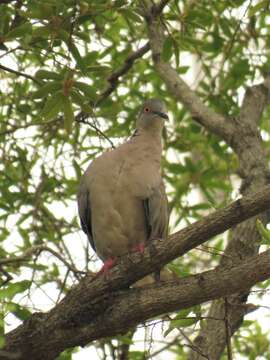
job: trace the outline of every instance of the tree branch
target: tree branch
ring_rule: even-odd
[[[93,106],[97,106],[101,104],[117,87],[119,83],[120,77],[121,77],[127,73],[132,67],[135,61],[139,58],[140,58],[146,53],[150,50],[150,45],[148,41],[146,44],[137,50],[130,53],[125,60],[122,66],[110,75],[107,79],[108,84],[106,88],[101,92]],[[89,117],[89,114],[82,111],[76,117],[77,122],[81,122]]]
[[[150,45],[148,41],[146,44],[137,50],[129,54],[124,62],[124,63],[119,69],[114,72],[107,78],[108,84],[107,88],[103,90],[101,94],[100,94],[96,103],[96,105],[100,105],[100,103],[110,95],[116,88],[119,82],[120,77],[126,74],[131,68],[136,60],[141,57],[150,50]]]
[[[9,68],[1,64],[0,65],[0,69],[4,70],[4,71],[12,73],[18,76],[20,76],[31,80],[36,83],[41,84],[41,82],[37,79],[32,76],[25,73],[23,73],[19,71]]]
[[[143,9],[148,29],[148,32],[153,59],[156,70],[167,86],[169,90],[175,98],[186,106],[194,119],[209,130],[227,141],[230,140],[233,134],[233,127],[229,120],[220,114],[216,113],[211,109],[204,105],[198,96],[189,87],[182,79],[174,68],[168,63],[163,61],[161,55],[165,38],[163,26],[150,2],[150,3],[147,7]]]
[[[17,0],[0,0],[0,5],[4,4],[8,4]]]
[[[26,251],[22,255],[8,258],[0,259],[0,266],[7,265],[24,262],[28,260],[34,255],[37,254],[39,255],[41,252],[46,251],[50,253],[60,260],[70,271],[74,273],[78,280],[79,279],[78,274],[84,274],[86,273],[75,268],[70,264],[56,251],[45,245],[38,245],[30,248]]]
[[[238,174],[242,177],[241,189],[241,193],[250,195],[256,193],[257,189],[262,187],[269,182],[269,170],[258,126],[261,120],[263,111],[269,102],[270,90],[270,78],[268,74],[262,84],[257,85],[247,88],[239,116],[232,121],[234,131],[230,144],[233,148],[238,156],[239,166]],[[258,252],[261,235],[257,231],[255,219],[252,218],[234,227],[231,231],[230,240],[225,250],[225,255],[221,260],[221,265],[226,265],[229,258],[231,262],[236,263],[241,260],[255,255]],[[219,359],[226,345],[226,330],[223,323],[214,322],[209,318],[205,323],[199,334],[194,341],[197,346],[213,360]],[[237,293],[228,297],[228,302],[235,306],[227,308],[227,318],[230,324],[230,332],[232,336],[238,330],[242,323],[244,317],[248,311],[245,305],[249,294],[249,288],[245,294]],[[211,305],[208,316],[212,317],[223,318],[226,311],[223,301],[216,301]],[[269,223],[270,215],[269,210],[259,216],[264,224]],[[189,360],[204,360],[196,353],[192,351],[189,355]]]
[[[81,304],[85,308],[76,309],[76,319],[70,318],[65,319],[66,325],[58,327],[53,318],[40,314],[24,323],[25,334],[21,334],[21,326],[13,331],[7,341],[9,350],[20,352],[20,360],[32,358],[36,360],[54,359],[65,348],[78,345],[83,346],[92,341],[100,338],[114,336],[125,333],[131,327],[145,321],[150,317],[157,316],[165,312],[170,312],[190,307],[217,298],[231,294],[237,291],[244,291],[258,282],[270,278],[270,250],[240,263],[236,266],[223,268],[219,267],[201,274],[153,285],[138,289],[126,289],[121,291],[109,293],[101,299],[92,300],[86,307],[79,299],[77,305]],[[72,311],[71,307],[65,309]],[[95,312],[91,309],[95,306]],[[17,342],[21,343],[19,348]],[[19,339],[21,335],[25,336]]]
[[[83,345],[95,339],[107,336],[113,336],[123,332],[143,321],[166,312],[192,306],[199,303],[230,294],[234,292],[244,290],[258,282],[264,280],[270,276],[270,256],[269,251],[240,263],[232,268],[230,264],[225,268],[221,267],[195,276],[146,287],[142,289],[128,289],[129,285],[186,252],[204,242],[213,236],[226,230],[236,224],[269,208],[270,204],[270,184],[253,196],[246,196],[219,210],[201,220],[170,236],[167,241],[156,241],[146,248],[143,258],[138,254],[131,254],[123,258],[116,267],[112,269],[109,280],[102,277],[93,278],[87,275],[77,286],[73,288],[65,298],[48,313],[32,315],[29,320],[8,334],[6,340],[6,351],[14,350],[21,353],[21,359],[35,358],[36,360],[53,359],[66,348],[78,345]]]

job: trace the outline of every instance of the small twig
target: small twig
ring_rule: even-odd
[[[0,132],[0,136],[7,135],[11,134],[17,131],[18,130],[25,129],[34,126],[46,126],[55,122],[55,123],[58,122],[59,119],[53,119],[51,120],[46,122],[34,123],[33,123],[22,125],[16,126],[18,125],[9,125],[7,126],[12,126],[12,128],[4,131],[2,132]]]
[[[195,352],[199,354],[201,356],[209,360],[211,359],[207,356],[209,355],[204,354],[199,347],[194,344],[185,333],[181,328],[178,328],[178,330],[183,337],[187,342],[186,346],[190,348]]]
[[[79,116],[75,118],[78,123],[82,123],[87,125],[94,129],[100,136],[109,142],[112,148],[116,148],[115,147],[113,143],[109,137],[93,123],[89,121],[85,118],[79,118]]]
[[[227,352],[227,356],[228,360],[233,360],[232,354],[231,337],[231,330],[229,316],[229,306],[228,299],[226,296],[224,299],[224,308],[225,312],[224,316],[225,328],[226,338]]]
[[[120,77],[126,74],[131,68],[136,60],[141,57],[150,50],[150,43],[148,42],[143,46],[135,51],[130,53],[125,60],[122,66],[114,72],[107,78],[108,86],[103,90],[94,104],[91,104],[95,107],[99,105],[103,101],[116,89],[119,82]],[[88,114],[83,111],[76,115],[76,121],[79,123],[83,123],[88,125],[94,129],[99,134],[110,143],[111,147],[116,148],[112,142],[97,126],[92,123],[86,121],[87,118],[89,118],[89,114]]]
[[[141,57],[150,50],[150,44],[148,41],[147,43],[136,51],[135,51],[128,55],[128,56],[121,67],[110,75],[107,79],[107,80],[109,84],[106,89],[105,88],[99,96],[95,104],[96,105],[98,105],[112,93],[116,88],[118,84],[119,80],[119,78],[127,73],[133,65],[136,60]]]
[[[216,255],[228,258],[229,259],[233,258],[232,257],[228,255],[225,254],[223,250],[219,250],[213,247],[208,246],[204,245],[199,246],[201,247],[196,247],[195,249],[202,252],[208,253],[214,255]]]
[[[62,262],[63,262],[66,267],[75,274],[85,274],[85,271],[82,271],[77,269],[73,266],[68,263],[63,257],[54,250],[44,245],[37,245],[25,251],[25,253],[19,256],[7,258],[5,259],[0,259],[0,265],[4,265],[23,262],[30,258],[32,255],[37,254],[39,255],[42,251],[46,251],[49,252],[57,258]]]
[[[152,353],[153,354],[146,355],[144,358],[144,360],[151,359],[153,359],[158,355],[164,351],[168,349],[172,346],[177,344],[179,341],[177,336],[176,338],[172,340],[173,341],[167,343],[166,345]]]
[[[168,3],[171,1],[169,0],[161,0],[160,3],[155,6],[154,7],[153,9],[156,15],[160,14]]]
[[[131,68],[136,60],[141,57],[150,50],[150,43],[148,42],[143,46],[135,51],[130,53],[125,60],[122,66],[114,72],[112,72],[110,76],[107,79],[108,84],[106,88],[101,92],[96,101],[94,104],[94,107],[99,105],[103,101],[116,89],[119,82],[120,77],[126,74]],[[89,114],[86,113],[82,111],[76,116],[76,120],[80,122],[81,122],[89,117]]]
[[[4,4],[8,4],[17,0],[0,0],[0,5]]]
[[[226,49],[226,51],[219,67],[220,69],[214,77],[213,76],[212,83],[215,83],[216,79],[220,76],[220,73],[224,71],[225,62],[227,61],[230,55],[236,38],[237,34],[239,31],[242,21],[250,7],[252,3],[252,0],[250,0],[250,1],[243,15],[239,20],[235,28],[231,38],[230,41],[228,49]]]
[[[42,82],[30,75],[7,67],[1,64],[0,65],[0,69],[4,70],[4,71],[12,73],[18,76],[21,76],[31,80],[36,83],[40,85],[41,83],[42,85]]]
[[[13,279],[13,278],[7,271],[2,268],[2,266],[0,266],[0,272],[3,273],[6,278],[0,285],[1,286],[3,286]]]
[[[0,54],[0,59],[6,56],[11,53],[17,51],[15,50],[21,49],[21,48],[20,44],[19,46],[17,46],[14,48],[8,50],[4,53],[1,55]],[[1,6],[1,2],[0,4]]]
[[[62,285],[57,297],[56,304],[59,302],[62,294],[66,285],[66,284],[70,270],[71,269],[67,269],[64,279],[62,283]]]

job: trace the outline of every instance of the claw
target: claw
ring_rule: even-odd
[[[98,273],[98,275],[105,274],[103,275],[107,278],[109,274],[109,270],[115,265],[116,261],[116,257],[111,257],[107,259],[104,263],[101,269]]]
[[[132,248],[133,253],[134,252],[140,252],[138,253],[143,254],[145,249],[145,245],[144,243],[140,243],[136,245]]]

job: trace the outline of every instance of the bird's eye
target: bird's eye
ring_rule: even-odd
[[[150,111],[151,110],[147,107],[145,107],[144,109],[144,113],[145,111],[146,113]]]

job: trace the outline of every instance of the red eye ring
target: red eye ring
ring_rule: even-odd
[[[144,112],[149,112],[151,110],[147,107],[145,107],[144,110]]]

